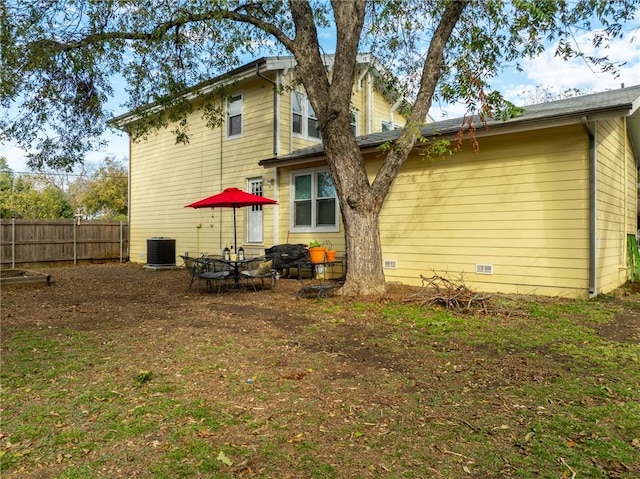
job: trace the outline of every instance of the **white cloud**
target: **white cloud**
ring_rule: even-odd
[[[607,49],[594,49],[589,39],[590,34],[586,33],[576,39],[585,55],[597,57],[608,56],[610,61],[625,63],[621,68],[618,75],[608,72],[601,72],[599,67],[589,64],[585,59],[575,58],[566,61],[554,56],[554,50],[551,46],[537,58],[523,62],[523,72],[506,71],[496,82],[496,88],[512,101],[517,102],[518,96],[526,90],[533,90],[538,85],[551,88],[558,92],[570,88],[596,92],[618,88],[622,85],[631,86],[640,84],[640,46],[637,41],[631,41],[627,38],[617,39],[611,43]]]
[[[589,39],[591,34],[588,32],[576,38],[584,55],[597,57],[608,56],[609,60],[624,63],[617,76],[610,72],[601,72],[598,67],[587,63],[584,59],[575,58],[566,61],[554,56],[554,48],[550,47],[537,58],[525,61],[521,64],[523,71],[519,72],[513,67],[505,68],[500,76],[492,82],[492,87],[502,93],[504,97],[516,104],[523,104],[522,94],[528,91],[534,91],[538,85],[559,93],[566,89],[577,88],[585,92],[597,92],[619,88],[623,84],[628,87],[640,84],[640,39],[626,38],[613,40],[606,49],[595,50]],[[433,105],[430,114],[436,121],[448,118],[462,117],[466,112],[466,105],[465,104]]]
[[[0,156],[7,158],[7,164],[12,171],[17,172],[23,172],[28,171],[26,164],[26,152],[18,147],[13,143],[7,142],[0,145]]]

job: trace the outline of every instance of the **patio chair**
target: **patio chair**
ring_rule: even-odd
[[[202,261],[206,264],[206,270],[198,275],[202,279],[206,280],[207,290],[211,292],[211,287],[213,283],[217,283],[218,287],[217,290],[218,294],[222,291],[222,287],[227,285],[228,281],[233,277],[232,273],[229,268],[229,265],[223,262],[218,258],[212,256],[202,257]]]
[[[195,280],[202,280],[206,281],[207,292],[211,290],[211,286],[213,282],[218,283],[218,294],[221,290],[221,286],[230,278],[231,274],[224,266],[226,266],[212,258],[198,258],[180,255],[190,276],[190,283],[187,290],[190,291]]]
[[[194,282],[198,277],[198,273],[203,272],[202,265],[198,259],[190,256],[180,255],[181,260],[182,259],[185,266],[186,270],[190,277],[189,287],[188,285],[187,291],[190,291]]]
[[[241,278],[247,280],[256,292],[257,290],[257,282],[260,281],[263,290],[265,287],[265,279],[269,279],[273,289],[279,276],[278,272],[273,267],[273,259],[268,257],[259,257],[248,263],[247,268],[241,272]]]

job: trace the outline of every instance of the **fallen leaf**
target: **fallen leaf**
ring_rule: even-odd
[[[226,454],[222,451],[220,451],[217,457],[217,460],[227,465],[227,466],[231,466],[233,464],[232,462]]]

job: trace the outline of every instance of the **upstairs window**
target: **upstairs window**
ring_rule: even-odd
[[[337,232],[339,228],[338,205],[337,196],[330,172],[323,169],[314,169],[296,173],[292,177],[293,197],[292,212],[292,230],[298,232]]]
[[[386,131],[397,130],[403,128],[399,125],[391,122],[390,121],[382,120],[381,123],[381,131]]]
[[[242,134],[242,119],[243,101],[243,97],[241,93],[238,93],[230,96],[227,101],[227,136],[230,137],[237,136]]]
[[[309,137],[315,138],[319,138],[321,137],[319,128],[319,124],[314,111],[309,101],[307,101],[307,110],[308,114],[307,123],[307,133]]]
[[[303,111],[302,106],[301,99],[299,94],[294,93],[292,96],[292,133],[302,134],[303,132],[302,126],[303,122],[302,120],[303,116]]]
[[[358,115],[359,113],[357,109],[351,109],[350,112],[350,124],[351,130],[355,136],[358,136]]]
[[[318,121],[312,106],[305,95],[299,92],[292,92],[291,102],[292,116],[292,133],[305,137],[317,139],[321,138]]]

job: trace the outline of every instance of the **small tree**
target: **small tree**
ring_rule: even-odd
[[[71,184],[68,192],[70,199],[76,210],[85,216],[101,219],[117,219],[126,220],[128,209],[128,180],[127,171],[120,160],[110,157],[106,157],[103,162],[87,177],[83,175]]]

